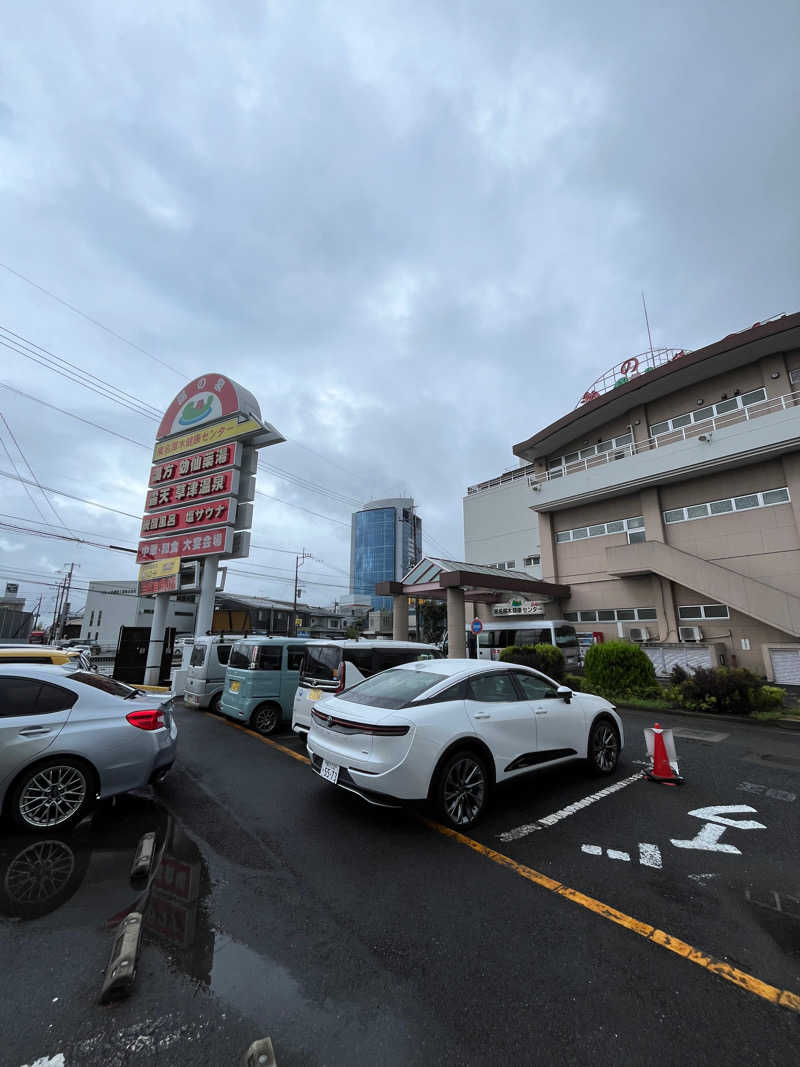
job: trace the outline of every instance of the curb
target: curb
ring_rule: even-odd
[[[760,721],[744,716],[718,715],[712,713],[696,712],[683,709],[671,709],[663,711],[657,711],[631,706],[620,702],[615,705],[619,711],[626,711],[644,714],[650,714],[654,717],[669,715],[691,718],[709,720],[715,722],[727,722],[761,728],[769,728],[776,726],[791,730],[800,730],[800,718],[786,718],[767,721]],[[793,725],[784,725],[789,722]]]
[[[775,720],[775,725],[782,729],[800,731],[800,717],[794,716],[795,717],[789,716],[790,717],[785,717]]]

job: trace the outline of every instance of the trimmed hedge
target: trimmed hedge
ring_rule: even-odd
[[[552,645],[543,643],[534,645],[510,646],[501,650],[499,657],[501,661],[514,664],[528,666],[540,671],[560,683],[564,680],[565,666],[564,656],[560,649]]]
[[[723,714],[747,715],[754,711],[774,710],[782,705],[785,691],[779,687],[766,685],[761,678],[745,668],[718,667],[714,668],[699,668],[690,676],[670,688],[669,694],[680,706],[692,710]]]
[[[652,661],[638,645],[620,640],[592,645],[586,652],[584,666],[586,690],[609,699],[623,699],[627,697],[654,698],[661,695]]]

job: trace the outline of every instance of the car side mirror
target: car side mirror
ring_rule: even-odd
[[[561,685],[558,686],[556,691],[557,695],[563,699],[566,704],[570,703],[572,698],[573,692],[569,687]]]

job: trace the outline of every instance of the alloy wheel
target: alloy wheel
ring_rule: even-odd
[[[454,825],[467,825],[473,822],[483,807],[486,791],[485,775],[481,764],[471,756],[465,756],[452,764],[447,773],[443,787],[444,806],[448,816]]]
[[[36,828],[54,827],[65,823],[77,813],[86,800],[87,792],[87,777],[75,766],[55,764],[45,767],[31,777],[24,787],[19,799],[19,813],[24,822]]]
[[[276,708],[272,707],[265,707],[260,709],[256,712],[254,724],[256,730],[262,734],[268,734],[274,731],[278,722],[278,713]]]
[[[618,752],[618,743],[616,733],[611,725],[606,723],[601,723],[595,730],[593,734],[593,759],[598,770],[605,772],[613,770],[616,764]]]

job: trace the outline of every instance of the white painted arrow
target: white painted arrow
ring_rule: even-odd
[[[723,805],[694,809],[687,814],[714,823],[743,830],[766,829],[766,825],[754,820],[743,820],[727,818],[724,816],[739,813],[756,813],[756,809],[748,805]]]

